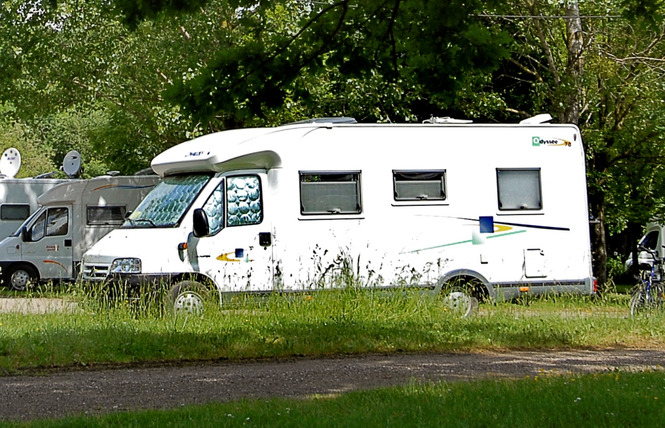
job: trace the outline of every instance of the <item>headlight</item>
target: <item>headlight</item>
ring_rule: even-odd
[[[141,260],[137,258],[123,258],[113,260],[110,270],[110,273],[118,273],[122,274],[135,273],[141,273]]]

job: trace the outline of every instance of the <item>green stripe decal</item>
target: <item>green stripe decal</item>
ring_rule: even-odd
[[[474,242],[470,239],[468,240],[461,241],[430,247],[409,251],[409,253],[416,253],[422,251],[430,250],[440,248]],[[488,239],[502,237],[526,232],[526,230],[521,230],[517,231],[509,232],[494,235],[489,233],[487,237]]]

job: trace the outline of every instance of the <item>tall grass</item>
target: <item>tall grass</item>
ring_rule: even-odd
[[[212,304],[201,316],[173,316],[162,308],[159,294],[143,294],[148,297],[136,301],[121,293],[116,293],[116,299],[108,299],[109,291],[77,289],[61,292],[60,297],[78,300],[78,310],[71,312],[23,315],[18,313],[0,314],[0,372],[5,373],[54,367],[65,367],[112,363],[135,363],[191,360],[235,359],[265,357],[314,356],[376,352],[422,352],[497,349],[630,346],[655,347],[665,344],[665,315],[656,312],[647,317],[629,318],[627,296],[613,295],[599,301],[584,297],[562,296],[534,299],[519,303],[483,304],[475,317],[461,319],[447,310],[441,299],[418,290],[408,289],[387,292],[350,287],[345,289],[304,294],[272,294],[268,296],[237,295],[226,299],[222,308]]]

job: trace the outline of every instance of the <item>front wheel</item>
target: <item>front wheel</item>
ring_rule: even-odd
[[[19,291],[24,291],[37,282],[38,278],[37,272],[29,266],[22,266],[11,266],[4,275],[4,281],[5,285],[10,287],[11,289]]]
[[[167,309],[176,314],[186,314],[201,315],[206,305],[210,298],[210,290],[198,282],[194,281],[181,281],[174,286],[169,292],[167,300]]]

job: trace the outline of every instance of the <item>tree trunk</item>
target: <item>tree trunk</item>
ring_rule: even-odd
[[[567,75],[564,84],[570,84],[569,88],[565,91],[564,118],[564,122],[578,124],[580,111],[582,79],[584,71],[584,64],[583,57],[584,49],[582,25],[579,10],[579,6],[577,1],[572,1],[564,6],[567,40],[567,52],[568,60]]]
[[[562,120],[567,123],[579,124],[580,107],[582,103],[582,80],[584,72],[584,43],[582,25],[579,10],[579,5],[577,1],[569,1],[564,7],[566,17],[567,51],[568,61],[567,74],[562,84],[569,86],[565,92],[563,115]],[[607,233],[605,223],[605,196],[600,193],[595,195],[590,195],[590,208],[597,221],[591,226],[591,239],[594,274],[601,290],[605,287],[607,280],[607,265],[608,261],[607,246]]]
[[[592,213],[594,213],[597,221],[591,226],[592,259],[594,274],[598,282],[599,290],[604,289],[607,281],[607,265],[608,259],[607,250],[607,237],[605,225],[605,199],[604,194],[600,193],[591,198],[590,204]]]

